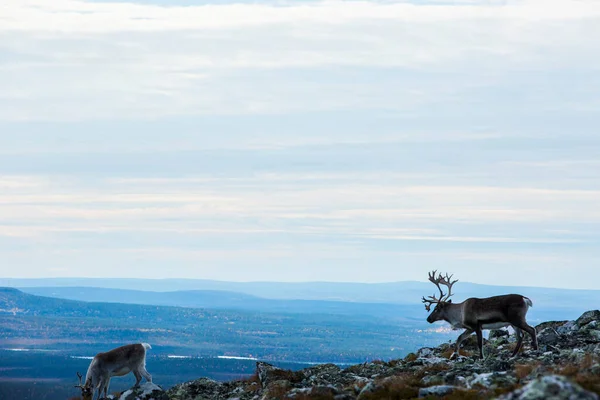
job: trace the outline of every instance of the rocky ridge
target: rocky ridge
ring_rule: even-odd
[[[525,349],[517,357],[509,358],[516,339],[506,331],[492,331],[484,346],[486,358],[480,361],[476,356],[477,349],[474,335],[462,345],[461,355],[452,359],[453,344],[446,343],[434,348],[423,348],[401,360],[368,362],[342,369],[332,364],[319,365],[299,371],[284,370],[258,361],[255,375],[244,380],[228,382],[219,382],[204,378],[178,385],[164,392],[154,390],[148,395],[142,394],[143,388],[131,391],[122,400],[205,400],[214,399],[233,400],[306,399],[329,400],[361,400],[422,398],[437,399],[479,399],[496,398],[504,400],[565,399],[599,399],[600,389],[600,311],[594,310],[585,313],[575,321],[556,321],[542,323],[536,327],[540,349],[535,351],[529,349],[529,341],[525,340]]]

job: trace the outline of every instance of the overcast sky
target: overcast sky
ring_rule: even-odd
[[[483,283],[598,289],[600,278],[600,6],[599,0],[343,1],[150,0],[146,1],[4,0],[0,6],[0,277],[171,277],[234,280],[383,282],[426,279],[427,271],[435,268],[455,273],[460,280]]]

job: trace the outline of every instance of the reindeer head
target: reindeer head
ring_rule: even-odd
[[[82,383],[82,375],[78,372],[77,371],[77,375],[79,379],[79,384],[74,387],[76,388],[80,388],[82,393],[81,396],[83,400],[92,400],[93,398],[93,389],[90,384],[89,386],[87,380],[84,386]]]
[[[451,291],[452,287],[458,280],[451,281],[452,275],[447,274],[444,276],[440,273],[436,276],[437,271],[433,271],[429,273],[429,281],[435,284],[440,293],[439,299],[435,295],[422,298],[422,301],[425,305],[426,310],[430,312],[431,305],[434,304],[436,305],[432,313],[428,316],[427,321],[431,323],[444,319],[445,309],[451,302],[449,299],[452,295]],[[444,293],[440,285],[443,285],[447,287],[448,293]]]

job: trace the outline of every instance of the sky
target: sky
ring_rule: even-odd
[[[100,277],[195,278],[240,281],[319,281],[380,282],[426,279],[431,268],[450,272],[463,281],[503,285],[598,289],[600,276],[600,3],[596,0],[341,1],[141,0],[137,1],[3,0],[0,6],[0,277]]]

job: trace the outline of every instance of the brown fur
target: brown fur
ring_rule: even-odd
[[[467,329],[458,338],[456,346],[456,355],[461,342],[474,332],[477,336],[478,346],[481,358],[483,358],[483,329],[491,329],[485,325],[496,324],[512,325],[516,332],[518,340],[513,355],[517,354],[522,346],[523,336],[522,331],[526,332],[531,336],[533,348],[538,349],[536,333],[535,329],[526,323],[526,316],[531,300],[519,294],[510,294],[485,298],[470,298],[461,303],[454,303],[450,301],[440,301],[426,321],[432,323],[440,320],[444,320],[457,328]]]

